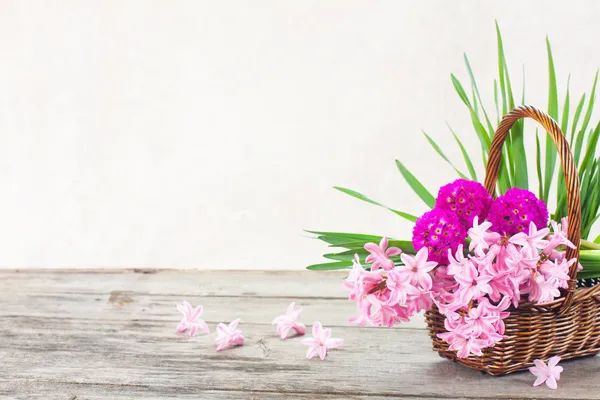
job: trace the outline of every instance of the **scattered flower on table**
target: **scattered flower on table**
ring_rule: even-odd
[[[329,328],[323,328],[321,322],[315,321],[312,327],[313,338],[302,339],[301,343],[309,346],[306,356],[307,359],[311,359],[318,354],[321,360],[324,360],[329,349],[335,348],[343,345],[344,339],[331,338],[332,330]]]
[[[289,334],[292,329],[299,335],[304,335],[306,330],[305,325],[298,321],[299,315],[302,311],[302,307],[295,309],[295,304],[293,301],[288,307],[285,314],[277,317],[273,320],[272,325],[277,325],[277,334],[283,339],[288,338]]]
[[[177,326],[176,329],[177,332],[182,333],[188,331],[190,336],[195,336],[198,328],[208,334],[209,330],[208,325],[200,317],[203,311],[203,306],[199,305],[194,309],[192,305],[188,302],[184,300],[182,304],[177,304],[177,309],[183,314],[183,318]]]
[[[561,358],[560,356],[555,356],[550,358],[547,366],[543,361],[538,359],[534,360],[535,367],[529,368],[529,371],[537,377],[536,381],[533,384],[533,386],[538,386],[545,382],[548,387],[552,389],[557,389],[557,383],[560,379],[560,375],[563,370],[563,367],[557,365]]]
[[[240,346],[244,344],[244,339],[243,334],[241,330],[237,329],[240,319],[238,318],[230,323],[229,325],[223,323],[219,323],[216,330],[217,332],[217,337],[215,341],[217,345],[216,351],[218,352],[225,349],[236,346]]]

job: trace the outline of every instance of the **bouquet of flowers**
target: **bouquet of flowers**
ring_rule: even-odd
[[[596,279],[600,277],[600,235],[593,242],[586,240],[594,224],[600,217],[600,157],[596,154],[600,124],[588,131],[594,100],[597,74],[584,118],[579,125],[586,95],[581,98],[572,121],[570,139],[563,134],[569,131],[569,94],[567,90],[559,125],[556,82],[551,47],[547,41],[550,82],[548,115],[532,107],[515,107],[501,37],[498,29],[500,100],[496,85],[497,132],[493,128],[483,104],[469,63],[465,55],[473,97],[469,98],[458,79],[452,76],[454,87],[469,110],[482,150],[482,159],[489,159],[485,187],[479,183],[471,159],[457,135],[453,133],[464,157],[470,177],[457,169],[430,136],[425,136],[436,152],[456,170],[460,179],[441,187],[435,198],[399,160],[396,165],[408,184],[431,209],[419,217],[385,206],[353,190],[337,187],[340,191],[372,204],[381,206],[414,223],[412,240],[398,240],[372,235],[309,231],[333,247],[346,248],[343,252],[325,254],[332,262],[308,266],[313,270],[352,268],[343,286],[349,291],[349,299],[357,302],[358,314],[350,320],[359,325],[389,326],[406,321],[416,313],[424,310],[435,349],[443,356],[494,375],[509,373],[530,367],[535,356],[560,355],[571,358],[600,352],[600,308],[596,302],[599,288]],[[546,153],[542,155],[539,137],[536,141],[538,196],[529,190],[522,117],[530,117],[541,123],[554,140],[546,140]],[[541,343],[519,344],[519,339],[534,329],[538,329]],[[551,185],[556,180],[556,211],[550,216],[547,206]],[[599,327],[578,337],[578,330],[584,322]],[[556,170],[557,148],[561,162]],[[583,288],[576,291],[576,277]],[[500,110],[506,115],[500,122]]]

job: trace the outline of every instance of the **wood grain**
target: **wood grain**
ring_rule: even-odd
[[[344,292],[339,290],[340,274],[323,274],[312,272],[229,272],[165,271],[149,274],[126,271],[105,273],[67,272],[13,272],[0,272],[0,398],[31,399],[268,399],[373,399],[396,398],[441,399],[536,398],[569,399],[600,399],[600,383],[596,378],[600,370],[600,359],[596,357],[563,363],[565,370],[558,391],[531,387],[534,377],[526,372],[499,378],[485,376],[441,358],[434,352],[421,320],[400,329],[350,327],[346,322],[354,310],[353,305],[343,298]],[[300,338],[281,341],[270,324],[273,317],[282,312],[292,299],[305,307],[302,318],[309,325],[316,319],[333,328],[333,336],[345,338],[345,347],[331,351],[326,360],[306,360]],[[179,318],[173,305],[184,298],[204,304],[212,334],[191,338],[173,333]],[[246,346],[216,353],[212,333],[217,322],[230,320],[236,317],[243,318],[240,327],[246,335]]]

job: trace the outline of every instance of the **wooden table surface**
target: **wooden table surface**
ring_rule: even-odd
[[[557,391],[531,386],[535,378],[528,372],[498,378],[486,376],[443,359],[433,352],[421,315],[407,324],[395,328],[353,327],[346,322],[355,312],[355,305],[345,298],[345,291],[340,287],[342,273],[307,272],[127,270],[111,271],[3,271],[0,276],[0,398],[15,399],[314,399],[460,399],[515,398],[600,399],[600,356],[562,363],[565,369]],[[297,337],[283,342],[277,337],[271,322],[274,317],[283,313],[291,300],[304,307],[301,319],[308,326],[316,320],[333,329],[333,336],[346,339],[344,347],[330,351],[325,361],[304,359],[306,348]],[[174,306],[184,299],[205,306],[203,317],[209,324],[212,333],[191,338],[174,333],[180,315]],[[228,322],[239,317],[246,340],[245,346],[216,353],[213,334],[217,322]]]

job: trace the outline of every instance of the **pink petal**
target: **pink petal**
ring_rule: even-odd
[[[547,380],[546,381],[546,385],[551,389],[557,390],[557,382],[553,375],[549,376]]]
[[[533,386],[538,386],[545,382],[546,378],[547,377],[541,376],[539,376],[533,384]]]
[[[552,369],[554,367],[560,362],[561,358],[560,356],[554,356],[550,358],[548,362],[548,367]]]
[[[287,314],[291,314],[293,311],[295,307],[295,302],[291,302],[287,309]]]
[[[318,345],[320,343],[314,338],[306,338],[301,340],[301,344],[312,346]]]
[[[283,326],[280,331],[280,337],[281,339],[285,339],[288,337],[289,333],[292,328],[292,326],[288,325],[284,326]]]
[[[189,335],[192,337],[196,335],[197,327],[194,323],[193,326],[192,324],[189,331]]]
[[[306,354],[306,358],[308,359],[312,359],[317,353],[319,348],[319,346],[313,346],[309,348]]]
[[[324,346],[320,346],[318,349],[320,359],[323,360],[325,359],[327,352],[327,348]]]
[[[229,334],[229,333],[225,324],[221,323],[219,323],[216,329],[218,334],[221,336],[228,336]]]
[[[176,330],[177,332],[181,333],[186,331],[187,329],[187,324],[183,321],[182,321],[177,325]]]
[[[322,326],[320,322],[318,321],[317,321],[313,323],[312,330],[313,336],[316,338],[320,338],[322,334]]]
[[[202,305],[198,305],[194,311],[194,312],[191,318],[193,320],[197,318],[201,315],[203,311],[203,307]]]
[[[237,319],[233,321],[229,324],[229,329],[230,331],[234,331],[236,328],[239,322],[240,322],[240,318]]]
[[[385,250],[388,246],[388,238],[383,236],[380,242],[379,247],[383,250]]]
[[[300,323],[297,323],[293,325],[293,329],[295,330],[298,335],[304,335],[306,330],[305,325],[304,325]]]
[[[402,250],[396,247],[392,247],[388,249],[387,249],[385,253],[385,255],[389,257],[399,255],[402,253]]]

